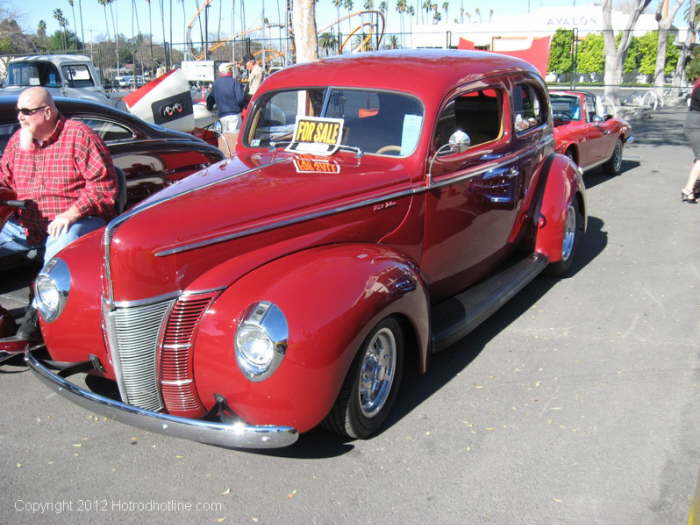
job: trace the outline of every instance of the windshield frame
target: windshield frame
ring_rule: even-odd
[[[262,94],[257,98],[246,119],[241,142],[245,147],[254,149],[261,148],[276,148],[285,147],[291,142],[287,140],[258,146],[251,145],[251,135],[261,113],[263,106],[261,102],[267,103],[271,98],[278,94],[287,92],[316,91],[323,91],[320,116],[326,116],[332,96],[336,90],[365,92],[376,94],[390,94],[409,98],[417,103],[421,111],[421,122],[416,135],[416,139],[410,152],[404,155],[390,155],[362,150],[362,155],[370,155],[398,159],[404,159],[414,155],[419,148],[426,126],[426,105],[420,97],[412,93],[394,90],[373,88],[365,86],[321,85],[310,85],[306,86],[292,86],[268,91]],[[339,150],[359,149],[351,144],[342,144]]]

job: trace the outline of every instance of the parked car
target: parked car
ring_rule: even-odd
[[[297,441],[299,434],[321,424],[344,437],[367,438],[380,431],[397,398],[405,367],[414,362],[425,373],[431,354],[459,341],[545,269],[556,276],[569,272],[586,223],[586,200],[579,168],[565,156],[555,154],[549,97],[536,68],[519,59],[482,52],[423,50],[360,54],[293,66],[269,76],[254,97],[234,157],[170,186],[66,248],[40,273],[35,286],[43,336],[53,361],[83,364],[57,375],[32,353],[25,358],[35,374],[59,393],[92,410],[144,429],[231,448],[285,447]],[[121,400],[95,393],[66,379],[78,369],[114,381]]]
[[[598,111],[597,97],[591,93],[583,91],[550,91],[550,95],[553,114],[556,151],[571,157],[585,172],[601,165],[607,174],[618,175],[622,168],[622,157],[624,145],[633,140],[631,125],[625,120],[607,115],[601,116]]]
[[[3,86],[0,91],[0,95],[15,95],[27,87],[38,86],[45,87],[54,96],[74,97],[110,105],[116,103],[106,93],[97,70],[89,57],[81,55],[60,55],[37,55],[14,58],[7,64],[7,73]]]
[[[111,153],[114,164],[125,173],[127,184],[127,207],[132,206],[157,191],[213,163],[223,159],[223,153],[216,147],[193,135],[150,124],[126,112],[87,100],[55,97],[58,110],[67,117],[82,121],[94,130],[104,141]],[[17,96],[1,96],[0,101],[0,156],[10,137],[19,127],[16,114]]]

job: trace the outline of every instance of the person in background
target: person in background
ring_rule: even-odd
[[[19,200],[27,200],[31,203],[8,220],[0,231],[0,257],[33,249],[44,249],[44,265],[62,249],[81,236],[104,225],[114,216],[118,190],[117,176],[108,150],[100,137],[84,124],[76,120],[67,119],[59,113],[49,92],[44,87],[31,87],[20,93],[17,102],[17,113],[20,127],[9,140],[0,161],[0,185],[11,189]],[[18,333],[25,340],[40,339],[34,306],[30,305]]]
[[[248,94],[249,98],[255,94],[263,80],[264,72],[261,66],[260,66],[252,55],[248,55],[245,59],[246,68],[248,72]]]
[[[693,151],[694,157],[693,163],[690,170],[686,184],[681,191],[681,198],[683,203],[696,203],[697,199],[695,195],[695,185],[700,177],[700,78],[698,78],[694,84],[691,96],[689,110],[686,117],[684,128],[686,137]]]
[[[245,103],[245,96],[243,88],[238,79],[233,75],[234,64],[228,63],[224,63],[219,66],[219,76],[215,81],[211,91],[206,100],[206,107],[211,112],[216,106],[223,133],[234,133],[238,131],[241,121],[241,111]]]

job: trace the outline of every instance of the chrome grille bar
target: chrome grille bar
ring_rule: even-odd
[[[160,333],[167,315],[175,300],[169,300],[151,304],[115,309],[105,314],[108,333],[110,350],[120,392],[123,402],[151,411],[160,411],[163,406],[157,379],[157,350]]]

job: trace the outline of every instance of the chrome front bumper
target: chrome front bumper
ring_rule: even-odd
[[[111,399],[81,388],[64,378],[52,372],[30,353],[25,353],[25,361],[35,374],[50,388],[71,401],[94,412],[132,426],[154,432],[227,448],[252,449],[262,449],[281,448],[294,444],[298,439],[298,431],[292,427],[278,426],[252,426],[240,420],[233,422],[217,422],[194,419],[183,418],[146,410]]]

